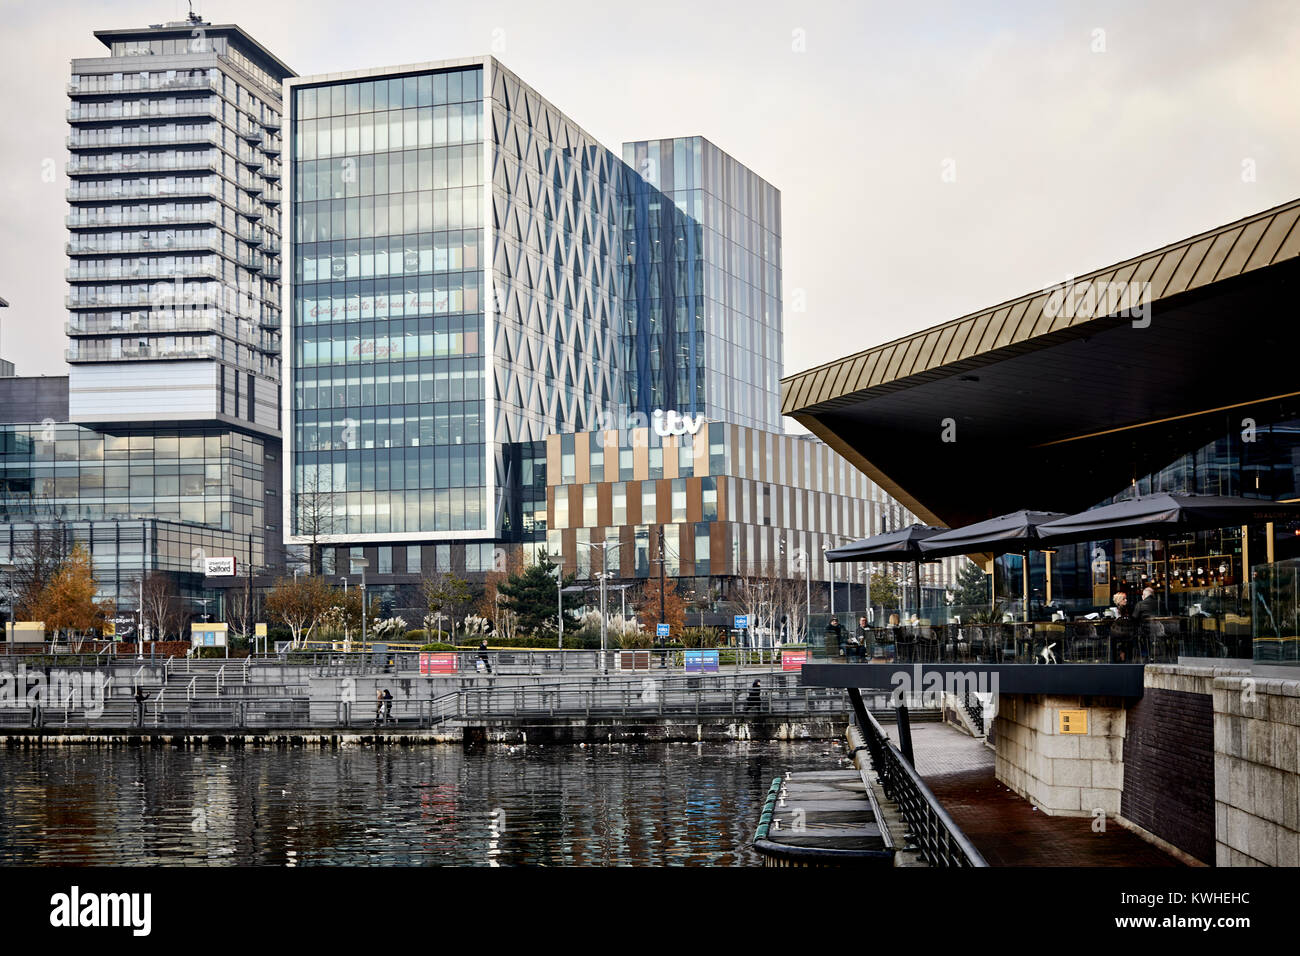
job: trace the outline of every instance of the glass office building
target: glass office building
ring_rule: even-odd
[[[628,294],[624,357],[631,407],[646,414],[659,407],[705,414],[706,418],[780,432],[779,378],[783,367],[780,192],[702,136],[624,143],[623,158],[639,174],[632,178],[628,202],[634,214],[627,218],[626,240],[638,263],[648,257],[654,266],[635,272]]]
[[[341,544],[430,541],[516,541],[532,533],[523,523],[537,499],[527,446],[555,433],[589,431],[622,414],[668,407],[686,413],[766,416],[776,408],[774,375],[765,401],[710,402],[712,395],[733,395],[704,357],[761,341],[769,357],[770,330],[748,330],[746,320],[774,325],[779,343],[779,306],[717,293],[734,311],[734,321],[707,328],[710,257],[701,250],[740,229],[706,231],[694,217],[696,201],[684,192],[679,205],[490,57],[414,67],[292,79],[288,85],[291,278],[286,290],[289,372],[285,379],[292,442],[286,519],[300,519],[305,497],[328,500],[325,539]],[[753,179],[750,198],[765,209],[749,243],[772,248],[760,285],[779,303],[779,193]],[[733,197],[710,173],[701,180],[715,190],[697,204],[714,208],[713,195]],[[646,252],[667,242],[697,251]],[[760,269],[747,261],[741,270],[747,281]]]

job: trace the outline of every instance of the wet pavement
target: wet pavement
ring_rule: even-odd
[[[1034,809],[1032,804],[995,780],[994,753],[981,742],[945,724],[915,724],[911,725],[917,769],[940,802],[992,866],[1177,867],[1182,863],[1108,818],[1103,832],[1094,832],[1092,818],[1051,816]],[[896,727],[888,724],[884,729],[897,744]]]

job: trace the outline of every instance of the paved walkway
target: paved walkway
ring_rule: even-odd
[[[1111,820],[1103,833],[1092,832],[1092,818],[1050,816],[1034,809],[1032,804],[995,780],[994,753],[981,742],[946,724],[913,724],[911,729],[917,769],[940,802],[992,866],[1064,866],[1173,867],[1180,862]],[[897,744],[897,728],[886,724],[885,730]]]

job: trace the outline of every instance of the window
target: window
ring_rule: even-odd
[[[656,482],[648,480],[642,482],[641,520],[647,523],[657,523]]]
[[[621,526],[627,523],[627,486],[625,482],[617,482],[612,487],[612,525]]]
[[[417,574],[421,573],[421,546],[407,546],[406,567],[407,574]]]
[[[393,571],[393,548],[390,546],[382,546],[378,548],[378,573],[385,574],[391,574]]]

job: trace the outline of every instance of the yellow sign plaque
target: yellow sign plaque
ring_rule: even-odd
[[[1087,709],[1076,709],[1074,710],[1062,710],[1058,711],[1060,734],[1087,734]]]

